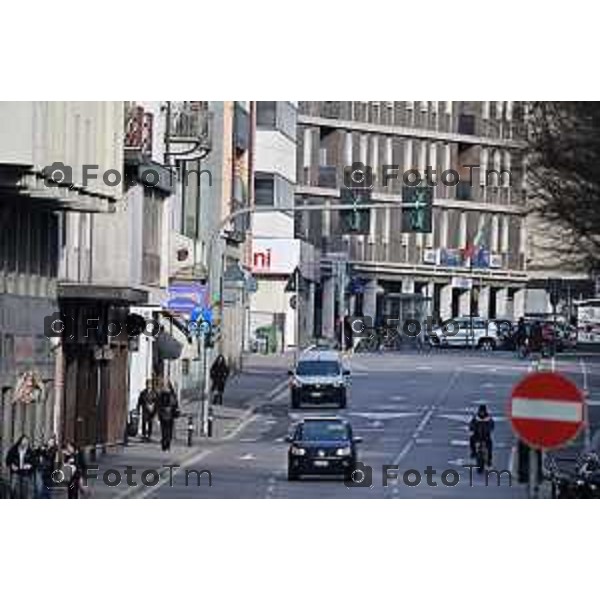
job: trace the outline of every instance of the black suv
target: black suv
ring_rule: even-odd
[[[318,475],[342,475],[349,478],[354,471],[357,458],[356,444],[363,440],[357,437],[353,437],[351,425],[344,419],[333,417],[314,417],[304,419],[295,426],[293,434],[286,439],[290,444],[288,452],[288,481],[296,480],[303,474]]]

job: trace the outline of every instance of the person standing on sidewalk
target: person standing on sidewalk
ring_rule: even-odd
[[[212,384],[212,388],[213,404],[223,404],[223,398],[224,388],[230,372],[226,359],[223,354],[219,354],[216,358],[211,368],[210,373]]]
[[[146,387],[139,395],[137,407],[142,416],[142,436],[145,441],[150,441],[152,436],[153,423],[158,407],[158,395],[154,388],[154,383],[152,379],[148,379],[146,382]]]
[[[9,450],[6,459],[6,465],[10,473],[10,479],[13,498],[20,499],[26,499],[31,497],[33,489],[34,469],[34,463],[35,457],[29,439],[26,435],[22,435],[14,445]]]
[[[161,429],[161,446],[163,451],[169,451],[171,446],[175,419],[179,416],[179,409],[176,394],[170,381],[166,380],[163,388],[159,395],[158,413]]]

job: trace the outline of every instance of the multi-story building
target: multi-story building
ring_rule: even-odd
[[[296,137],[297,103],[285,101],[258,101],[257,106],[254,187],[255,206],[259,209],[252,217],[252,270],[257,282],[256,292],[251,295],[250,334],[253,340],[269,346],[269,350],[281,351],[307,342],[313,335],[314,291],[318,280],[319,266],[314,254],[314,248],[304,241],[294,238],[294,214],[285,210],[294,206],[294,189],[296,182]]]
[[[322,306],[319,318],[322,335],[331,337],[341,316],[348,313],[368,315],[380,321],[383,317],[404,318],[410,313],[423,317],[430,314],[443,319],[472,312],[481,316],[515,318],[525,312],[527,274],[526,269],[527,231],[525,221],[522,158],[523,112],[521,104],[513,102],[448,102],[427,101],[299,102],[296,204],[316,203],[328,206],[340,203],[340,189],[344,184],[344,169],[358,162],[372,168],[372,201],[390,206],[370,210],[370,231],[362,235],[344,235],[338,211],[306,212],[297,218],[297,235],[314,243],[322,252],[323,279],[317,294]],[[404,175],[414,168],[424,177],[428,166],[435,170],[432,233],[403,233],[401,203]],[[334,263],[346,265],[342,278]]]
[[[234,369],[241,365],[242,350],[246,343],[249,298],[247,287],[250,259],[251,238],[249,232],[250,219],[248,213],[228,222],[227,218],[234,210],[251,206],[253,201],[253,174],[255,126],[255,103],[247,101],[210,101],[207,106],[211,116],[211,151],[193,167],[198,170],[199,176],[189,178],[182,196],[180,232],[196,241],[195,266],[206,274],[219,340],[207,355],[210,362],[213,352],[223,352]]]
[[[103,218],[114,219],[122,198],[120,186],[111,185],[102,175],[110,171],[121,173],[123,108],[121,102],[0,102],[0,206],[2,235],[0,239],[0,378],[2,385],[2,438],[4,447],[18,435],[25,432],[38,441],[53,432],[76,439],[82,443],[122,435],[125,410],[114,410],[125,395],[127,355],[126,343],[115,339],[112,361],[102,360],[96,352],[105,348],[104,340],[86,330],[84,316],[92,318],[119,310],[137,297],[136,291],[127,287],[124,281],[119,285],[94,284],[93,246],[100,242],[95,234]],[[74,336],[49,337],[49,322],[59,310],[74,318],[75,328],[71,329],[69,319],[63,319]],[[96,179],[88,175],[84,165],[95,165]],[[97,392],[100,388],[106,392],[100,399]]]

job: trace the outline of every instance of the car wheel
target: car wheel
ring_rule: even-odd
[[[340,409],[345,409],[347,405],[347,397],[346,390],[343,390],[340,395],[339,403],[338,405]]]
[[[290,467],[288,467],[288,472],[287,477],[288,481],[297,481],[299,478],[299,474],[297,470]]]

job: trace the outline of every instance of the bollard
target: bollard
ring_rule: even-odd
[[[187,446],[190,447],[192,446],[192,441],[194,429],[193,416],[190,414],[187,419]]]
[[[213,429],[214,417],[212,407],[209,407],[207,422],[207,437],[212,437],[213,435]]]

